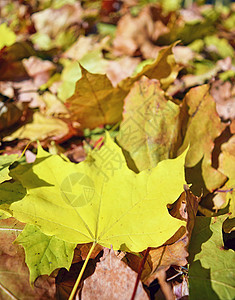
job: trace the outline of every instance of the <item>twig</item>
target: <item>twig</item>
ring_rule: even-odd
[[[78,277],[73,288],[68,300],[73,300],[74,297],[77,290],[79,284],[81,280],[83,274],[85,270],[86,266],[93,251],[96,245],[95,241],[90,249],[88,254],[83,265]]]

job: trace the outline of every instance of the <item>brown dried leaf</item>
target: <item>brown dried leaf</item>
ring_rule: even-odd
[[[136,82],[128,95],[125,99],[124,111],[123,116],[123,120],[120,125],[120,130],[117,136],[118,143],[128,152],[139,171],[149,168],[155,167],[159,161],[170,158],[174,158],[176,156],[176,152],[181,142],[180,119],[180,107],[173,102],[167,99],[163,91],[160,87],[159,81],[147,78],[144,75],[140,80]]]
[[[136,273],[132,270],[123,262],[115,255],[113,250],[111,250],[104,260],[97,264],[96,270],[92,276],[85,280],[81,295],[81,299],[90,299],[94,300],[98,299],[107,300],[111,299],[115,300],[122,299],[130,299],[135,285]],[[138,300],[145,300],[149,299],[146,293],[143,288],[141,283],[139,283],[135,299]]]
[[[139,58],[135,58],[126,56],[127,57],[122,57],[121,59],[113,61],[110,61],[106,70],[108,78],[111,80],[113,86],[117,86],[117,84],[127,77],[132,75],[140,60]]]
[[[27,59],[22,60],[24,67],[29,75],[31,77],[35,80],[34,81],[35,86],[39,87],[43,84],[44,84],[49,80],[51,73],[51,71],[55,69],[55,65],[51,62],[46,60],[43,60],[37,57],[33,56],[32,56]]]
[[[78,244],[76,248],[75,249],[73,261],[73,263],[76,263],[86,259],[87,256],[89,251],[92,246],[92,243],[87,243],[89,244]],[[98,244],[97,243],[90,257],[90,259],[95,259],[100,252],[105,248],[103,247]]]
[[[164,18],[161,14],[161,8],[158,6],[148,6],[143,8],[137,17],[133,17],[131,14],[127,14],[122,17],[118,23],[116,35],[114,42],[114,49],[117,55],[121,55],[123,54],[132,56],[139,49],[145,58],[155,58],[160,50],[160,47],[156,46],[156,42],[159,36],[169,32],[169,29],[165,26],[164,22]]]
[[[73,263],[71,266],[70,270],[68,271],[64,268],[60,269],[60,270],[56,278],[56,299],[64,300],[68,299],[74,285],[81,270],[84,263],[84,261],[80,261],[77,263]],[[83,281],[94,273],[96,268],[96,264],[99,260],[101,255],[98,255],[95,259],[91,259],[89,260],[84,273],[82,277],[82,279],[78,288],[78,292],[80,291],[82,286],[83,286]]]
[[[10,127],[21,121],[21,120],[26,113],[27,107],[28,106],[22,103],[16,102],[13,103],[11,102],[8,103],[0,102],[0,129],[1,131]],[[2,135],[2,134],[0,135],[1,137]]]
[[[36,54],[36,53],[32,46],[29,42],[16,42],[11,46],[7,47],[1,51],[0,55],[1,63],[1,67],[0,80],[5,81],[12,81],[16,82],[20,80],[24,80],[29,79],[29,76],[24,67],[22,61],[23,58],[26,58]]]
[[[223,188],[225,195],[226,193],[226,203],[229,203],[229,211],[230,215],[228,221],[226,219],[225,223],[228,222],[229,220],[229,224],[226,225],[226,231],[229,232],[235,229],[235,135],[233,135],[229,140],[228,142],[222,145],[222,152],[219,157],[219,170],[225,174],[228,178],[228,180]]]
[[[176,43],[173,44],[162,49],[159,53],[157,57],[154,62],[143,67],[142,71],[141,71],[134,76],[126,78],[119,84],[122,89],[128,91],[129,91],[132,86],[134,82],[138,80],[144,75],[151,79],[157,79],[159,80],[161,84],[161,88],[166,89],[167,89],[170,84],[175,80],[181,67],[177,64],[176,64],[172,50]]]
[[[224,119],[225,120],[231,119],[235,119],[235,87],[230,81],[226,81],[224,82],[220,80],[219,80],[212,82],[211,93],[211,94],[215,100],[216,104],[216,109],[220,117]]]

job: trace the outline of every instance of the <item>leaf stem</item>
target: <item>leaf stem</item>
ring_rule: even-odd
[[[31,140],[29,143],[28,141],[28,143],[22,152],[19,158],[20,159],[23,157],[27,149],[32,142]]]
[[[85,270],[86,266],[93,251],[96,245],[96,243],[94,242],[91,247],[87,256],[81,270],[77,279],[70,295],[68,300],[73,300],[74,297],[77,290],[79,284],[81,280],[83,274]]]
[[[141,277],[144,267],[146,261],[149,253],[151,249],[151,247],[148,247],[146,251],[139,267],[138,273],[135,284],[133,292],[131,299],[132,300],[134,300],[137,290],[139,281],[140,281]]]

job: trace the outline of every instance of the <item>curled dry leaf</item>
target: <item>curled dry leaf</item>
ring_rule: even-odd
[[[33,119],[31,123],[28,123],[24,125],[17,130],[15,132],[8,136],[4,137],[3,141],[11,141],[15,139],[22,139],[37,140],[35,139],[43,140],[47,138],[59,139],[67,135],[69,130],[68,126],[65,122],[60,119],[51,117],[48,117],[44,115],[39,112],[35,112],[33,116]]]
[[[132,77],[127,77],[120,82],[117,87],[113,87],[111,82],[106,75],[98,74],[93,74],[89,72],[81,66],[82,76],[77,82],[74,94],[69,98],[66,101],[67,106],[74,120],[80,123],[80,128],[88,128],[92,129],[101,125],[114,124],[122,120],[123,102],[125,97],[132,87],[134,83],[144,75],[152,79],[159,79],[162,88],[166,88],[173,82],[177,75],[180,68],[175,62],[172,50],[174,44],[167,47],[161,51],[156,59],[153,63],[144,66],[142,70]]]
[[[140,79],[144,75],[151,79],[158,79],[161,84],[161,88],[167,89],[171,83],[175,80],[181,67],[176,63],[173,52],[173,47],[178,43],[174,43],[169,46],[165,47],[158,54],[156,58],[152,63],[145,65],[141,71],[131,77],[129,77],[120,82],[119,85],[123,90],[128,91],[130,90],[134,82]]]
[[[214,218],[202,217],[197,216],[189,249],[190,256],[189,257],[189,292],[191,300],[201,299],[205,294],[207,299],[234,299],[235,280],[234,276],[235,268],[235,260],[234,251],[230,249],[225,251],[223,240],[222,229],[222,225],[227,215],[222,215]]]
[[[161,45],[168,45],[173,42],[177,39],[177,37],[173,40],[168,39],[167,43],[158,43],[159,37],[166,35],[170,33],[170,28],[168,28],[167,23],[171,16],[162,12],[162,8],[158,5],[150,5],[145,7],[140,11],[139,15],[134,17],[130,13],[123,16],[118,23],[117,28],[116,37],[114,41],[114,52],[118,55],[124,54],[129,55],[133,55],[139,50],[144,57],[145,58],[155,58],[161,48]]]

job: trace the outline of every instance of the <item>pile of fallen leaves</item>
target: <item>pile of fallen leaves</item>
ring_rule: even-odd
[[[71,0],[9,1],[0,2],[0,254],[0,299],[7,299],[142,299],[184,299],[189,295],[191,299],[233,299],[235,295],[234,265],[235,191],[235,60],[234,56],[235,38],[235,5],[226,6],[198,5],[182,8],[182,1],[147,1],[127,0],[79,1]]]

